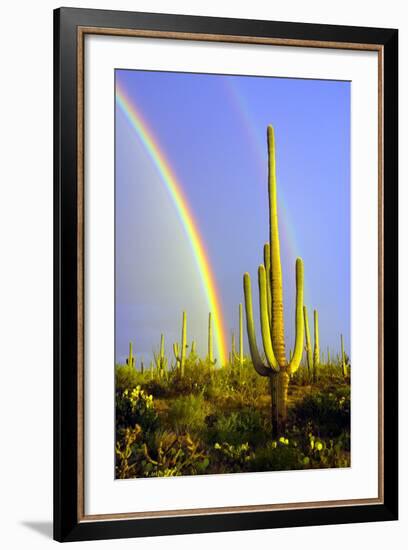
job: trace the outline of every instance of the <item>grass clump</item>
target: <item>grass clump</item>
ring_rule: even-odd
[[[206,426],[205,420],[209,412],[210,408],[208,402],[205,401],[202,394],[190,394],[190,395],[178,397],[171,402],[168,412],[167,420],[169,425],[178,433],[183,433],[189,431],[192,433],[197,433],[202,431]]]

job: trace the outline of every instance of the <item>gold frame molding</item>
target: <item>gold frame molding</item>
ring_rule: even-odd
[[[339,42],[272,38],[194,33],[78,26],[77,31],[77,219],[77,238],[78,254],[77,269],[78,303],[77,309],[78,337],[77,371],[78,377],[77,409],[78,425],[77,457],[78,467],[77,494],[78,522],[172,517],[269,511],[384,504],[384,499],[384,402],[383,388],[384,372],[383,337],[384,231],[384,214],[383,210],[384,194],[383,149],[383,83],[384,79],[383,46],[379,44],[366,44]],[[375,51],[378,55],[378,497],[374,498],[291,503],[187,509],[89,515],[85,515],[84,442],[84,276],[84,134],[84,44],[86,35],[99,35],[215,42],[332,49]]]

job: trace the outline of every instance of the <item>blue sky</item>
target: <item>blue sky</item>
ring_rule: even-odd
[[[151,129],[184,191],[207,250],[220,294],[227,331],[237,330],[238,304],[243,301],[242,277],[245,270],[251,274],[257,320],[257,267],[262,261],[263,244],[268,238],[267,173],[266,127],[269,123],[275,127],[279,215],[287,350],[294,341],[295,259],[302,256],[305,267],[305,299],[311,324],[314,307],[319,311],[321,351],[339,351],[340,332],[345,336],[346,351],[349,351],[350,315],[350,82],[117,70],[116,78]],[[115,175],[116,217],[116,362],[123,362],[132,339],[137,358],[148,362],[159,345],[160,333],[164,332],[168,354],[174,341],[179,340],[181,312],[187,310],[189,340],[196,339],[200,355],[206,355],[207,303],[190,245],[169,194],[143,145],[120,109],[116,108],[116,171]]]

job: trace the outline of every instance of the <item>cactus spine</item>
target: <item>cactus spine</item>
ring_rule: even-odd
[[[211,366],[214,366],[216,363],[216,359],[214,359],[213,348],[213,335],[212,320],[212,316],[211,312],[209,312],[208,323],[208,354],[207,359]]]
[[[135,358],[133,354],[133,346],[132,342],[129,342],[129,354],[127,359],[126,357],[126,364],[132,367],[135,367]]]
[[[182,315],[182,326],[181,343],[180,348],[177,342],[173,344],[173,348],[174,354],[177,362],[177,366],[179,369],[181,377],[184,375],[185,359],[186,353],[187,331],[187,327],[186,312],[184,311]]]
[[[298,257],[296,261],[296,332],[295,345],[292,359],[288,364],[285,351],[283,301],[283,292],[278,223],[276,180],[275,149],[274,132],[272,126],[268,126],[267,135],[268,140],[269,170],[268,178],[270,242],[264,246],[264,259],[265,265],[260,265],[258,271],[261,331],[266,364],[262,360],[257,347],[253,314],[251,283],[249,273],[244,273],[244,290],[248,338],[252,361],[256,372],[262,376],[268,376],[270,381],[272,408],[272,419],[273,433],[278,434],[284,432],[287,418],[287,396],[289,376],[298,369],[303,353],[304,332],[303,321],[303,261]]]

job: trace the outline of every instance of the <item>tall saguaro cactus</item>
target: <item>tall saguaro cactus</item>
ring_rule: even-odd
[[[126,364],[132,367],[135,367],[135,358],[133,354],[133,346],[132,342],[129,342],[129,354],[127,359],[126,357]]]
[[[272,408],[272,425],[274,434],[284,433],[287,416],[287,397],[289,378],[298,368],[302,357],[304,337],[303,316],[303,282],[304,278],[303,261],[298,257],[296,261],[296,319],[295,323],[296,331],[295,345],[292,358],[288,363],[285,350],[282,272],[281,266],[278,221],[274,131],[272,126],[268,126],[267,132],[269,163],[269,178],[268,176],[270,242],[264,246],[264,265],[260,265],[258,271],[258,278],[260,309],[260,317],[263,346],[266,362],[262,360],[257,347],[253,314],[251,283],[249,273],[244,273],[244,290],[248,337],[252,361],[255,369],[260,376],[268,376],[270,381]]]
[[[186,355],[187,337],[187,327],[186,312],[184,311],[182,315],[182,325],[181,342],[180,347],[177,342],[173,344],[173,348],[174,354],[176,359],[180,374],[182,376],[184,375],[185,359]]]

